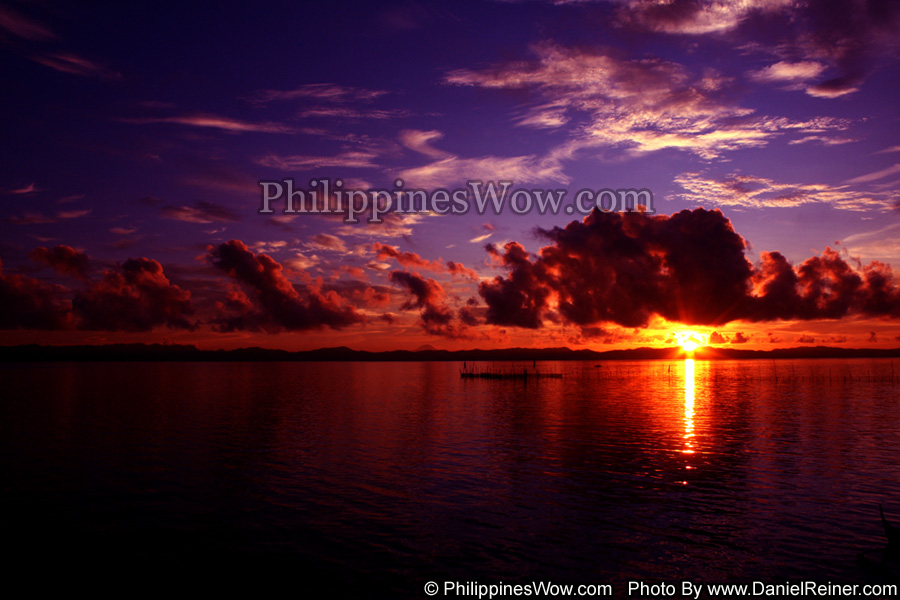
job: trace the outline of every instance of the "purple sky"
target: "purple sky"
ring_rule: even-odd
[[[186,8],[184,3],[3,2],[0,6],[0,59],[5,77],[0,177],[2,344],[175,340],[216,348],[254,344],[297,349],[342,344],[360,348],[562,345],[585,347],[668,343],[682,323],[713,339],[767,347],[813,343],[897,346],[900,293],[887,268],[869,262],[900,265],[900,122],[900,6],[896,1],[800,0],[693,1],[603,0],[542,2],[229,3],[229,8]],[[350,188],[388,187],[400,176],[410,188],[459,188],[469,179],[512,180],[516,187],[564,189],[649,188],[659,218],[687,209],[722,209],[722,219],[703,213],[646,227],[611,220],[556,235],[579,214],[390,215],[384,224],[348,224],[333,216],[258,214],[261,181],[288,178],[304,188],[311,178],[342,178]],[[789,301],[762,286],[775,263],[765,252],[778,252],[796,275]],[[597,238],[640,229],[633,255]],[[628,288],[628,271],[637,268],[653,286]],[[605,248],[610,261],[588,261],[592,248]],[[636,314],[615,309],[616,302],[641,305]]]

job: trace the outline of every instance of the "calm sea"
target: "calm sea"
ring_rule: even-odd
[[[313,584],[325,583],[334,596],[424,598],[425,582],[517,583],[543,580],[563,584],[611,583],[619,596],[629,580],[703,583],[804,580],[843,583],[881,581],[856,562],[858,552],[884,546],[878,503],[900,522],[900,369],[889,360],[697,361],[576,362],[538,363],[538,371],[563,373],[563,379],[517,380],[461,379],[459,363],[189,363],[7,364],[0,367],[0,461],[5,545],[16,554],[6,573],[44,572],[40,586],[68,585],[68,576],[108,587],[125,573],[133,585],[222,590],[290,585],[291,593],[305,598]]]

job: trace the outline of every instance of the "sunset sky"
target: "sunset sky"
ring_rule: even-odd
[[[182,2],[45,2],[0,3],[0,59],[4,75],[0,189],[0,344],[47,343],[177,342],[208,348],[264,347],[302,349],[344,345],[366,350],[532,346],[606,349],[673,344],[677,333],[692,329],[714,345],[765,348],[807,346],[900,347],[900,283],[889,267],[900,265],[900,4],[893,0],[672,0],[248,3],[189,8]],[[654,213],[467,214],[393,213],[381,223],[345,223],[340,215],[281,214],[260,215],[261,182],[287,179],[305,188],[311,179],[342,179],[348,188],[391,188],[398,177],[411,189],[463,188],[468,180],[512,180],[513,188],[566,190],[568,203],[580,189],[637,188],[652,190]]]

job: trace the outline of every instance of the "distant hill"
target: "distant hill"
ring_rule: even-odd
[[[130,344],[55,346],[28,345],[0,346],[0,362],[89,361],[293,361],[474,361],[625,360],[679,359],[686,357],[679,348],[640,348],[599,352],[585,349],[553,348],[513,348],[486,350],[477,349],[452,351],[423,347],[416,351],[398,350],[381,352],[359,351],[344,346],[297,352],[253,347],[234,350],[201,350],[192,345]],[[844,348],[817,346],[779,349],[769,351],[728,348],[699,348],[693,353],[694,358],[705,360],[807,358],[900,358],[900,349]]]

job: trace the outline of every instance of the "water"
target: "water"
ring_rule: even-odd
[[[881,502],[900,519],[900,385],[890,360],[732,361],[561,362],[538,365],[565,377],[538,381],[461,379],[457,363],[207,363],[25,364],[0,366],[0,468],[7,546],[15,549],[17,569],[96,574],[127,573],[166,587],[177,572],[180,586],[226,590],[289,583],[298,593],[312,582],[326,582],[334,593],[354,592],[359,597],[422,597],[426,581],[612,583],[620,596],[627,581],[772,582],[808,579],[838,583],[880,581],[856,562],[856,553],[885,545],[876,507]]]

